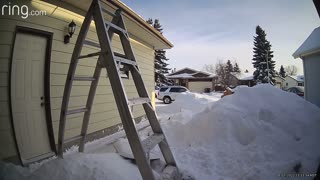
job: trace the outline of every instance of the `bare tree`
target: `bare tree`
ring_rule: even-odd
[[[290,65],[285,67],[285,71],[287,75],[297,75],[297,71],[298,71],[297,67],[294,65]]]
[[[230,85],[231,81],[231,73],[227,67],[227,64],[221,60],[217,60],[219,61],[215,64],[215,73],[218,77],[218,81],[225,86],[225,87]]]
[[[203,70],[208,72],[215,73],[215,66],[212,64],[206,64],[203,66]]]

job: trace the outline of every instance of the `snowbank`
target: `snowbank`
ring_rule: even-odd
[[[190,121],[186,123],[182,123],[177,114],[167,122],[163,124],[168,140],[174,151],[178,162],[181,168],[186,169],[199,179],[282,179],[278,174],[285,173],[293,173],[294,166],[301,163],[302,167],[299,171],[303,173],[315,173],[320,159],[320,146],[319,141],[320,133],[319,129],[320,125],[320,109],[302,98],[293,94],[278,89],[270,85],[259,85],[251,88],[247,87],[242,87],[237,90],[235,94],[225,97],[219,101],[209,104],[200,112],[191,114]],[[177,101],[176,106],[185,106]],[[188,102],[196,106],[197,102]]]
[[[124,159],[115,153],[89,154],[78,153],[68,156],[63,159],[56,159],[43,164],[43,165],[34,171],[30,171],[29,169],[16,166],[14,166],[11,164],[1,164],[0,175],[3,179],[22,180],[38,180],[42,179],[51,180],[86,180],[90,179],[95,180],[101,180],[105,179],[116,180],[140,180],[142,179],[138,169],[135,165],[128,160]]]
[[[156,107],[157,111],[160,115],[166,119],[170,118],[179,119],[183,122],[188,122],[192,116],[194,114],[203,110],[208,104],[216,101],[220,99],[222,94],[221,93],[199,94],[200,93],[184,92],[186,93],[182,93],[176,97],[175,102],[174,100],[171,104],[164,106],[158,106]],[[177,116],[179,117],[174,117]]]
[[[203,95],[194,93],[186,93],[177,97],[176,101],[167,106],[160,106],[157,110],[161,114],[168,114],[170,118],[160,121],[173,151],[180,169],[191,174],[200,180],[222,179],[227,180],[231,179],[256,180],[285,179],[279,175],[286,173],[294,173],[294,168],[301,173],[315,173],[320,160],[320,146],[319,142],[320,132],[320,109],[302,98],[269,85],[258,85],[254,87],[244,87],[238,88],[235,94],[220,99],[218,94]],[[24,168],[10,164],[0,163],[0,179],[75,179],[79,180],[90,179],[141,179],[138,168],[128,160],[121,158],[118,154],[105,152],[101,150],[107,147],[106,143],[121,135],[117,133],[116,135],[108,137],[86,144],[87,153],[66,153],[65,159],[53,159],[30,168]],[[140,133],[144,138],[150,134],[150,127],[143,129]],[[301,168],[297,168],[300,163]]]

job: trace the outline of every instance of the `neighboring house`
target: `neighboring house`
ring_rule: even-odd
[[[54,155],[56,150],[61,103],[67,74],[71,57],[77,37],[87,9],[92,1],[59,0],[61,1],[44,0],[46,1],[13,1],[21,7],[22,4],[28,6],[29,10],[45,10],[48,15],[40,16],[30,16],[25,19],[18,15],[3,15],[0,19],[0,96],[0,160],[8,160],[25,164]],[[168,40],[129,8],[119,1],[103,1],[104,7],[113,12],[119,8],[123,10],[124,20],[130,36],[130,40],[144,80],[150,94],[154,88],[154,50],[159,49],[166,49],[174,47]],[[103,69],[92,110],[90,122],[88,129],[88,141],[117,131],[121,122],[109,81]],[[69,103],[69,108],[83,107],[86,101],[90,83],[84,82],[74,82]],[[82,120],[82,114],[75,114],[67,117],[65,140],[80,135]],[[92,76],[97,58],[82,59],[75,74],[81,75]],[[123,82],[129,99],[138,96],[130,74]],[[76,30],[69,43],[65,45],[64,40],[69,23],[73,20],[76,24]],[[124,53],[118,35],[113,35],[112,48],[118,53]],[[98,41],[94,23],[92,23],[86,39],[97,43]],[[97,53],[100,49],[91,45],[84,45],[82,54]],[[145,115],[142,107],[134,107],[133,113],[137,121]],[[106,19],[110,20],[112,16],[106,15]],[[77,143],[72,141],[66,147]]]
[[[274,86],[281,89],[285,89],[285,78],[284,78],[280,76],[277,76],[273,79],[275,79],[275,83]]]
[[[298,49],[294,52],[293,57],[296,58],[301,58],[303,62],[305,80],[304,84],[305,88],[305,96],[304,94],[305,99],[315,104],[319,107],[320,107],[320,78],[319,80],[320,74],[319,68],[320,66],[320,27],[314,29],[312,33],[309,36]],[[317,12],[320,12],[319,8]]]
[[[231,73],[230,80],[230,85],[231,87],[235,87],[239,85],[246,85],[250,87],[255,85],[255,84],[252,73],[246,72],[242,73]]]
[[[304,86],[304,77],[303,75],[291,76],[289,76],[289,75],[285,77],[284,85],[284,89],[286,89],[297,86]]]
[[[187,67],[180,70],[179,70],[167,75],[167,78],[173,81],[174,85],[178,85],[183,86],[189,89],[190,91],[195,92],[201,93],[205,92],[205,89],[209,91],[212,91],[216,82],[217,78],[214,74],[207,72],[200,71],[189,68],[188,69]]]

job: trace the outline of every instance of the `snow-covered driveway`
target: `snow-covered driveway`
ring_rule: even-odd
[[[221,94],[202,95],[193,93],[182,94],[171,104],[167,106],[157,101],[157,112],[159,116],[168,141],[176,158],[179,168],[184,172],[190,173],[199,180],[224,179],[241,179],[245,180],[250,179],[259,180],[288,179],[282,176],[310,176],[314,176],[320,161],[320,146],[319,142],[320,132],[320,109],[298,96],[286,92],[269,85],[259,85],[251,88],[239,88],[235,94],[220,99]],[[64,160],[55,159],[39,165],[35,165],[28,169],[6,164],[0,164],[0,180],[4,173],[7,179],[102,179],[141,179],[138,170],[131,162],[122,158],[113,152],[112,148],[107,151],[110,141],[122,136],[124,132],[119,132],[114,135],[86,144],[87,153],[83,154],[76,153],[74,149],[70,150]],[[148,136],[152,130],[148,127],[139,132],[143,138]],[[146,125],[143,121],[139,126]],[[123,173],[121,169],[126,169]]]

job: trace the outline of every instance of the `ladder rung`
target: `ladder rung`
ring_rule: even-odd
[[[128,105],[130,106],[142,104],[151,102],[152,101],[148,98],[130,98],[132,99],[128,99]]]
[[[93,81],[96,79],[94,77],[80,76],[75,76],[73,79],[73,80],[78,81]]]
[[[78,59],[89,58],[90,57],[99,56],[99,55],[103,53],[101,52],[95,52],[97,53],[92,53],[85,55],[79,56]]]
[[[137,62],[124,58],[120,57],[115,55],[116,56],[114,56],[116,61],[130,65],[138,65]]]
[[[155,133],[144,140],[142,141],[142,145],[145,151],[146,152],[150,152],[150,150],[151,150],[164,139],[164,138],[163,134],[161,134]]]
[[[70,110],[66,112],[66,115],[69,115],[79,113],[85,112],[89,109],[85,108],[79,108],[81,109],[76,109]]]
[[[126,30],[123,29],[117,26],[110,22],[105,21],[105,23],[108,27],[109,25],[112,31],[113,29],[113,32],[115,32],[119,34],[122,33],[126,34],[127,33]]]
[[[101,6],[102,11],[107,14],[113,17],[115,17],[117,16],[113,13],[102,7]]]
[[[92,41],[86,40],[84,40],[84,45],[92,46],[93,47],[100,48],[100,44]]]
[[[68,139],[64,141],[64,145],[65,144],[78,140],[79,140],[83,137],[80,135],[73,137]]]

